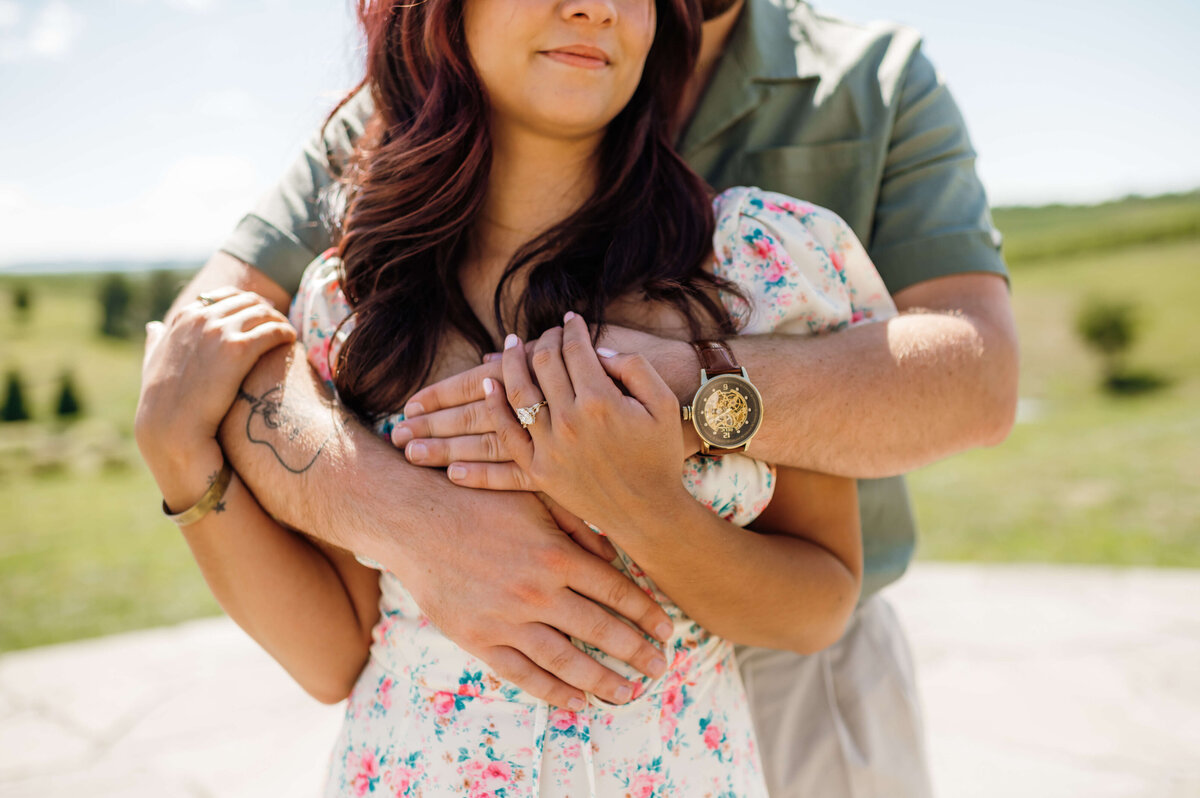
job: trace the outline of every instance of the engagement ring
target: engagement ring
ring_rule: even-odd
[[[536,404],[521,408],[517,408],[515,412],[521,424],[522,428],[528,428],[535,421],[538,411],[544,406],[548,406],[546,401],[542,400]]]

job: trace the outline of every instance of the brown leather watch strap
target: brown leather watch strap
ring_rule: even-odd
[[[711,340],[699,340],[691,342],[699,357],[701,366],[706,372],[709,378],[720,375],[729,374],[741,374],[742,368],[738,365],[732,352],[723,341]]]

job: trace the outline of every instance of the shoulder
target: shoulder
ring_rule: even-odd
[[[814,76],[833,81],[860,78],[885,86],[898,83],[913,59],[918,57],[923,37],[915,28],[898,22],[882,20],[857,21],[816,9],[812,4],[798,0],[749,0],[747,8],[752,17],[751,24],[757,29],[755,38],[760,49],[768,50],[763,55],[778,62],[781,57],[790,62],[786,48],[791,46],[798,77]]]
[[[722,237],[734,236],[758,229],[766,231],[796,233],[802,231],[819,238],[835,237],[854,233],[848,224],[833,210],[789,195],[756,187],[736,186],[719,193],[713,200],[713,206],[718,244]]]

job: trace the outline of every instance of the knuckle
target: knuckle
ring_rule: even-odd
[[[577,357],[585,354],[591,347],[586,347],[580,340],[572,339],[564,342],[561,349],[564,356]]]
[[[518,604],[539,608],[543,608],[549,604],[548,599],[540,584],[527,579],[518,579],[513,582],[509,590]]]
[[[534,352],[532,356],[532,362],[535,367],[545,367],[551,363],[553,356],[552,352],[549,347],[543,346],[539,346]]]
[[[564,673],[569,669],[573,662],[575,649],[567,647],[557,649],[548,657],[546,669],[554,673],[560,674]]]
[[[605,589],[606,604],[613,608],[618,608],[629,602],[634,592],[633,583],[618,574],[614,574],[612,579]]]
[[[492,461],[498,461],[502,459],[499,439],[497,434],[492,432],[481,434],[481,442],[485,459]]]
[[[536,555],[536,562],[548,572],[556,574],[563,574],[569,569],[571,561],[569,554],[563,547],[555,545],[547,545],[540,548]]]

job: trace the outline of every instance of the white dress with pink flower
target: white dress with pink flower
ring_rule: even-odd
[[[394,574],[381,569],[380,619],[374,630],[370,657],[348,699],[344,723],[331,757],[325,796],[551,796],[738,796],[766,796],[748,704],[729,641],[711,634],[690,619],[623,551],[613,563],[658,600],[674,621],[675,633],[666,648],[670,665],[665,675],[653,680],[579,640],[575,644],[639,686],[634,700],[620,707],[592,699],[580,713],[551,707],[493,673],[487,665],[458,647],[431,624]],[[715,197],[714,272],[737,283],[751,299],[750,305],[723,291],[720,296],[744,335],[778,331],[810,336],[891,317],[896,311],[880,277],[850,228],[832,212],[779,194],[738,186]],[[697,456],[685,462],[681,479],[695,498],[732,523],[745,527],[768,505],[774,489],[774,467],[742,454],[714,460]],[[308,266],[291,310],[291,318],[309,352],[309,360],[332,388],[329,366],[353,324],[353,318],[334,331],[351,312],[338,286],[337,257],[331,249]],[[378,425],[385,437],[403,415],[395,414]]]

